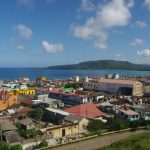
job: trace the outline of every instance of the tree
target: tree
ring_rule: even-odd
[[[15,145],[12,145],[10,150],[22,150],[22,146],[19,144]]]
[[[40,147],[44,147],[48,146],[48,142],[45,140],[43,140],[39,145]]]
[[[22,150],[22,146],[20,144],[14,145],[8,145],[10,144],[0,142],[0,150]]]
[[[134,129],[138,127],[139,125],[139,121],[130,121],[128,125],[130,129],[131,128],[135,128]]]
[[[1,141],[0,146],[0,150],[10,150],[10,145],[9,144],[3,143]]]
[[[92,122],[91,120],[87,126],[87,130],[93,133],[100,133],[101,129],[104,129],[105,126],[103,122],[99,120],[92,120]]]
[[[20,135],[23,137],[27,138],[31,138],[36,137],[37,133],[35,130],[36,129],[31,129],[27,130],[23,129],[20,129],[18,130]]]
[[[117,117],[113,117],[115,118],[108,118],[107,123],[107,127],[109,131],[114,131],[123,129],[127,128],[127,121],[125,121]]]
[[[18,122],[15,124],[18,129],[18,133],[23,137],[27,138],[36,137],[37,133],[35,130],[36,129],[29,129],[27,130],[23,128],[22,127],[20,123],[21,122]]]
[[[41,143],[36,145],[36,146],[33,147],[33,150],[35,149],[44,148],[42,147],[47,147],[48,146],[48,142],[46,140],[42,140],[44,141],[41,141]]]
[[[38,108],[38,109],[31,110],[28,114],[29,117],[34,119],[38,121],[40,121],[42,118],[44,113],[42,109]]]
[[[82,84],[80,83],[70,83],[66,85],[65,84],[65,88],[72,88],[77,89],[78,87],[82,87]]]

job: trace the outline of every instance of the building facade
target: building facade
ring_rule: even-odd
[[[49,97],[52,98],[61,100],[64,104],[75,105],[83,104],[84,103],[88,102],[88,101],[87,97],[71,93],[67,93],[55,90],[51,90],[50,92],[49,90]]]
[[[17,96],[15,95],[9,95],[7,91],[1,91],[0,96],[0,111],[5,110],[14,104],[17,103]]]
[[[100,79],[96,80],[88,80],[88,82],[84,82],[83,84],[83,88],[89,90],[101,91],[106,92],[113,94],[122,95],[128,95],[126,96],[133,95],[142,95],[143,93],[143,84],[141,82],[129,80],[112,79]]]

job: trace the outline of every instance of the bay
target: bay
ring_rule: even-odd
[[[82,77],[87,76],[104,76],[105,74],[112,73],[116,73],[120,75],[121,76],[150,76],[150,71],[140,71],[122,70],[52,70],[48,69],[34,68],[0,68],[0,80],[14,80],[24,76],[27,77],[28,77],[32,80],[34,80],[38,77],[42,75],[47,77],[47,79],[66,79],[74,76],[78,76]]]

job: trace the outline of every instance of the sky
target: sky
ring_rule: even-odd
[[[0,67],[43,67],[57,65],[72,64],[84,61],[110,59],[128,61],[140,64],[150,64],[150,0],[1,0],[0,9]]]

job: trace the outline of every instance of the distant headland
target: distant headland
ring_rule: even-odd
[[[52,66],[48,66],[47,69],[52,69],[57,70],[55,69],[62,70],[60,69],[65,70],[102,70],[106,69],[121,70],[129,70],[146,71],[150,71],[150,65],[142,64],[135,64],[128,61],[124,61],[110,60],[97,60],[93,61],[89,61],[83,62],[76,64],[64,65]]]

